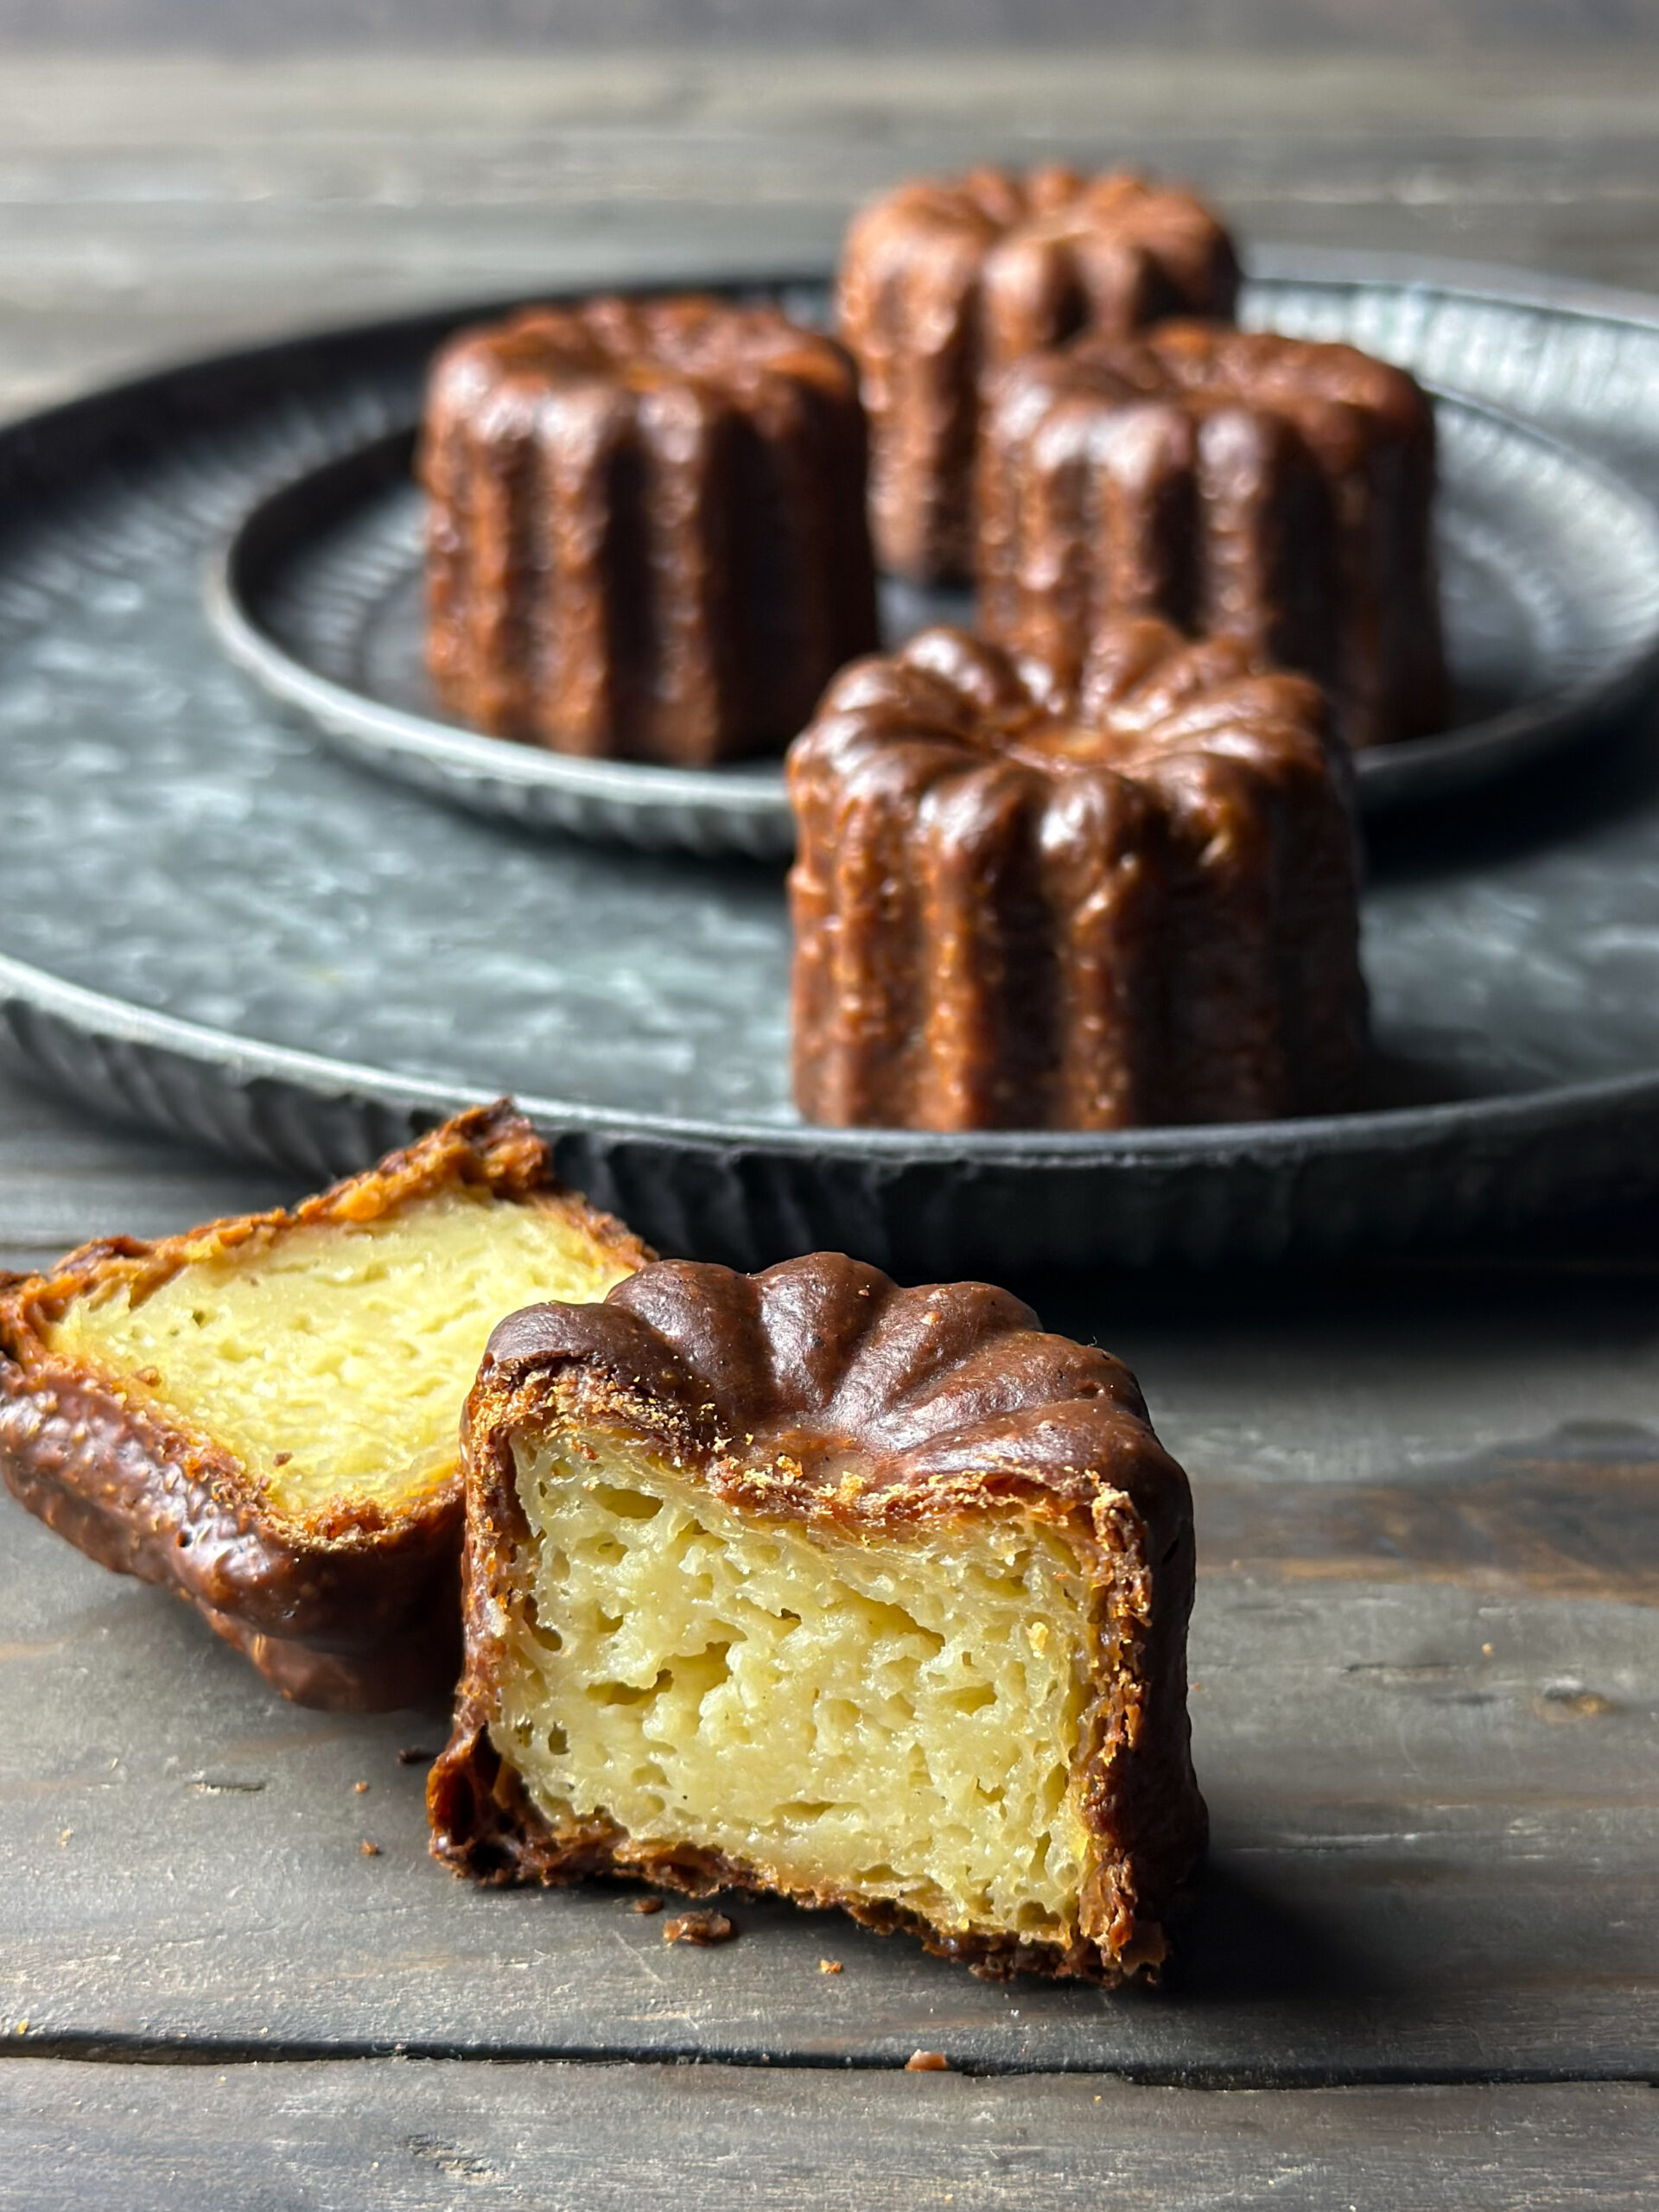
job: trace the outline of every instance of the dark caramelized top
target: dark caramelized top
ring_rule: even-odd
[[[968,252],[982,262],[985,353],[990,360],[1008,359],[1039,332],[1091,326],[1130,329],[1163,313],[1199,313],[1231,317],[1239,280],[1236,257],[1225,227],[1198,196],[1180,186],[1155,183],[1128,169],[1089,175],[1051,162],[1023,173],[983,165],[957,179],[912,179],[872,204],[856,219],[851,240],[857,251],[881,262],[893,249]]]
[[[772,377],[808,383],[849,402],[855,393],[855,375],[847,355],[835,340],[798,327],[768,303],[741,304],[696,295],[652,300],[600,296],[574,305],[531,307],[499,322],[463,333],[447,346],[434,371],[433,406],[474,402],[485,390],[522,395],[601,382],[644,394],[668,385],[690,381],[738,401],[748,400]]]
[[[916,748],[948,748],[965,767],[977,758],[1010,760],[1049,780],[1075,770],[1110,770],[1130,780],[1160,760],[1187,753],[1244,760],[1257,769],[1325,777],[1343,772],[1320,689],[1307,678],[1270,668],[1258,652],[1243,640],[1217,637],[1192,642],[1156,618],[1126,617],[1103,626],[1083,696],[1067,691],[1048,667],[943,626],[918,632],[898,652],[852,664],[828,689],[814,722],[791,750],[788,777],[796,796],[817,775],[887,774]]]
[[[1134,1376],[1106,1352],[1042,1331],[1033,1311],[1005,1291],[976,1281],[901,1289],[879,1270],[838,1254],[818,1253],[747,1276],[713,1264],[658,1262],[615,1287],[602,1305],[534,1306],[504,1319],[491,1338],[474,1396],[474,1435],[486,1409],[500,1410],[528,1382],[582,1371],[599,1383],[598,1411],[611,1393],[654,1416],[666,1440],[702,1461],[720,1490],[751,1510],[857,1524],[894,1524],[1009,1496],[1085,1507],[1103,1488],[1127,1493],[1147,1520],[1173,1528],[1189,1511],[1185,1478],[1155,1440]]]
[[[1006,416],[1075,400],[1117,407],[1144,400],[1177,401],[1200,412],[1242,404],[1291,421],[1323,465],[1333,473],[1355,464],[1367,447],[1382,438],[1433,448],[1433,420],[1428,398],[1409,373],[1349,346],[1239,330],[1209,321],[1169,321],[1136,337],[1090,333],[1058,349],[1028,356],[1003,372],[995,396]]]

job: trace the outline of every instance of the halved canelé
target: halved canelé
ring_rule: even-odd
[[[176,1588],[277,1688],[302,1703],[369,1710],[423,1702],[450,1691],[461,1662],[457,1582],[463,1513],[458,1424],[467,1392],[492,1327],[530,1297],[597,1297],[651,1255],[626,1230],[555,1182],[546,1145],[505,1103],[471,1112],[295,1209],[220,1221],[155,1243],[119,1237],[83,1247],[47,1275],[0,1278],[0,1471],[20,1502],[103,1566]]]
[[[454,1731],[429,1782],[435,1855],[484,1881],[564,1883],[596,1872],[634,1876],[698,1894],[740,1885],[847,1911],[995,1975],[1022,1968],[1115,1983],[1164,1959],[1169,1918],[1205,1842],[1205,1815],[1190,1762],[1185,1642],[1195,1571],[1187,1481],[1154,1438],[1133,1376],[1107,1353],[1051,1334],[1009,1294],[976,1282],[901,1290],[873,1268],[822,1253],[746,1277],[713,1265],[658,1262],[591,1306],[541,1305],[496,1330],[467,1413],[466,1663]]]

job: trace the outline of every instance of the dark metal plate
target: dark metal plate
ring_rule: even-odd
[[[487,816],[648,847],[786,855],[794,836],[777,760],[702,772],[572,758],[470,732],[447,717],[423,668],[423,500],[410,475],[414,432],[408,429],[326,464],[262,500],[238,527],[208,578],[208,614],[229,653],[271,696],[307,715],[331,741],[361,763]],[[1576,742],[1654,681],[1659,644],[1659,517],[1647,501],[1589,461],[1519,423],[1449,393],[1437,397],[1441,462],[1438,550],[1457,711],[1446,733],[1365,753],[1357,760],[1360,801],[1368,812],[1445,798]],[[888,581],[883,625],[891,643],[930,620],[971,620],[971,595],[925,593]]]
[[[0,760],[8,823],[0,887],[0,1012],[15,1046],[97,1102],[311,1172],[344,1166],[457,1101],[512,1089],[557,1135],[562,1167],[663,1246],[746,1261],[836,1243],[912,1274],[1348,1247],[1527,1217],[1596,1196],[1658,1186],[1659,751],[1640,730],[1502,791],[1448,803],[1431,836],[1417,814],[1381,843],[1365,921],[1383,1052],[1373,1109],[1336,1120],[1100,1136],[818,1132],[798,1125],[785,1086],[786,931],[776,868],[575,846],[444,809],[338,760],[226,663],[202,614],[200,576],[238,518],[274,489],[408,423],[437,318],[233,356],[99,396],[0,434]],[[1612,360],[1626,380],[1617,433],[1629,442],[1643,418],[1659,454],[1659,323],[1599,310],[1515,306],[1405,277],[1397,289],[1429,360],[1446,314],[1472,368],[1548,334],[1567,426],[1582,434],[1586,380]],[[1313,281],[1280,291],[1286,319],[1342,287]]]

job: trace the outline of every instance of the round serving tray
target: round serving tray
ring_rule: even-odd
[[[409,426],[301,474],[253,506],[208,571],[207,613],[229,654],[274,698],[308,716],[328,741],[360,763],[480,813],[529,825],[650,847],[786,855],[794,840],[779,760],[696,771],[566,756],[466,730],[436,703],[423,664],[423,498],[410,476],[415,431]],[[1510,416],[1449,392],[1436,396],[1440,448],[1439,559],[1456,712],[1446,733],[1362,753],[1357,763],[1359,800],[1367,813],[1441,799],[1576,742],[1654,682],[1659,664],[1659,512],[1594,463]],[[883,594],[883,628],[891,645],[931,620],[971,620],[972,594],[929,593],[888,581]],[[828,302],[810,295],[796,309],[821,315]]]
[[[776,867],[573,845],[435,806],[338,758],[227,663],[204,619],[200,578],[238,519],[275,489],[407,423],[427,351],[452,318],[432,318],[230,356],[99,395],[0,433],[0,772],[8,799],[0,898],[0,1017],[15,1047],[92,1101],[311,1173],[341,1168],[460,1102],[513,1090],[555,1135],[561,1168],[664,1248],[748,1262],[832,1243],[917,1274],[1354,1247],[1516,1220],[1611,1192],[1659,1188],[1659,747],[1634,724],[1572,766],[1456,802],[1432,836],[1418,814],[1382,842],[1365,915],[1382,1054],[1371,1108],[1338,1119],[1089,1136],[818,1131],[797,1122],[785,1092],[787,931]],[[1524,397],[1580,443],[1596,432],[1595,391],[1609,394],[1608,448],[1646,491],[1659,467],[1659,317],[1564,293],[1520,300],[1413,269],[1297,276],[1279,264],[1274,320],[1377,324],[1435,374],[1451,365],[1511,406]]]

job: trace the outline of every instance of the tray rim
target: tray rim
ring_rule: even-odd
[[[1501,1146],[1605,1114],[1659,1115],[1659,1058],[1652,1068],[1503,1094],[1325,1117],[1101,1132],[984,1132],[967,1135],[736,1122],[715,1122],[525,1096],[520,1103],[547,1127],[581,1137],[728,1156],[861,1160],[891,1173],[909,1163],[963,1168],[1190,1166],[1201,1172],[1245,1160],[1270,1172],[1341,1154],[1415,1154],[1461,1138],[1486,1136]],[[409,1075],[217,1029],[95,990],[0,950],[0,1011],[10,1046],[35,1065],[51,1069],[54,1056],[33,1033],[35,1016],[91,1045],[156,1054],[232,1092],[266,1084],[298,1100],[349,1099],[434,1117],[486,1095],[486,1087]],[[1659,340],[1659,298],[1529,272],[1418,257],[1278,247],[1257,250],[1251,267],[1293,280],[1347,288],[1357,282],[1491,299],[1498,304],[1629,327]],[[286,359],[375,341],[428,323],[435,334],[505,302],[498,301],[323,327],[156,369],[43,409],[0,429],[0,451],[177,392],[181,379],[270,371]],[[124,1111],[272,1157],[263,1142],[204,1129],[153,1086],[128,1086]],[[737,268],[727,282],[769,285],[816,281],[810,276]],[[683,268],[639,283],[692,282]]]
[[[0,440],[25,429],[42,429],[121,399],[137,400],[190,372],[258,365],[317,349],[374,342],[403,329],[428,325],[436,333],[559,294],[608,290],[634,296],[669,284],[716,289],[779,289],[823,284],[823,269],[772,260],[702,262],[687,255],[670,255],[656,264],[643,257],[626,279],[608,287],[556,275],[536,290],[414,299],[400,308],[354,321],[302,321],[210,353],[158,354],[130,373],[50,403],[0,425]],[[1509,264],[1382,249],[1344,249],[1281,239],[1255,242],[1241,250],[1244,278],[1344,288],[1360,281],[1382,288],[1475,298],[1497,304],[1588,321],[1625,325],[1659,336],[1659,295]]]
[[[715,826],[687,842],[693,849],[789,852],[794,837],[778,761],[718,772],[571,755],[520,743],[379,700],[324,673],[281,644],[258,617],[254,581],[262,532],[280,529],[279,514],[334,476],[374,467],[377,456],[413,443],[418,423],[386,431],[264,493],[247,506],[208,555],[202,588],[207,621],[228,658],[263,690],[372,771],[431,791],[434,781],[454,781],[448,802],[489,815],[526,819],[468,795],[470,788],[498,785],[608,810],[604,828],[530,818],[532,830],[610,841],[617,819],[656,817],[681,810]],[[1643,643],[1603,672],[1450,730],[1371,748],[1354,756],[1358,806],[1367,816],[1427,803],[1519,771],[1540,757],[1582,741],[1587,729],[1619,714],[1659,681],[1659,618]],[[1596,456],[1508,410],[1440,381],[1421,380],[1433,398],[1527,443],[1586,478],[1649,524],[1654,569],[1659,575],[1659,504],[1618,477]],[[429,773],[410,778],[407,763],[418,763]]]
[[[472,768],[493,780],[620,804],[707,807],[716,791],[721,809],[773,824],[783,799],[779,781],[747,766],[718,772],[648,763],[557,753],[381,702],[324,674],[283,648],[256,618],[243,570],[252,559],[248,539],[282,503],[334,473],[365,466],[378,450],[413,443],[418,426],[412,424],[386,432],[265,493],[246,510],[209,555],[204,581],[204,603],[209,624],[227,656],[271,697],[303,713],[327,735],[369,736],[387,753],[421,759],[438,769]]]
[[[1108,1131],[1002,1130],[965,1133],[704,1120],[561,1101],[520,1090],[514,1096],[518,1108],[543,1126],[603,1138],[635,1139],[700,1151],[995,1167],[1166,1161],[1216,1167],[1243,1154],[1276,1164],[1339,1152],[1413,1150],[1470,1131],[1519,1133],[1592,1109],[1651,1106],[1659,1116],[1659,1068],[1424,1105],[1251,1122],[1155,1125]],[[491,1086],[416,1076],[238,1035],[99,993],[0,951],[0,1010],[19,1002],[90,1039],[159,1051],[177,1060],[219,1070],[238,1084],[268,1080],[319,1096],[345,1094],[444,1116],[500,1095]]]

